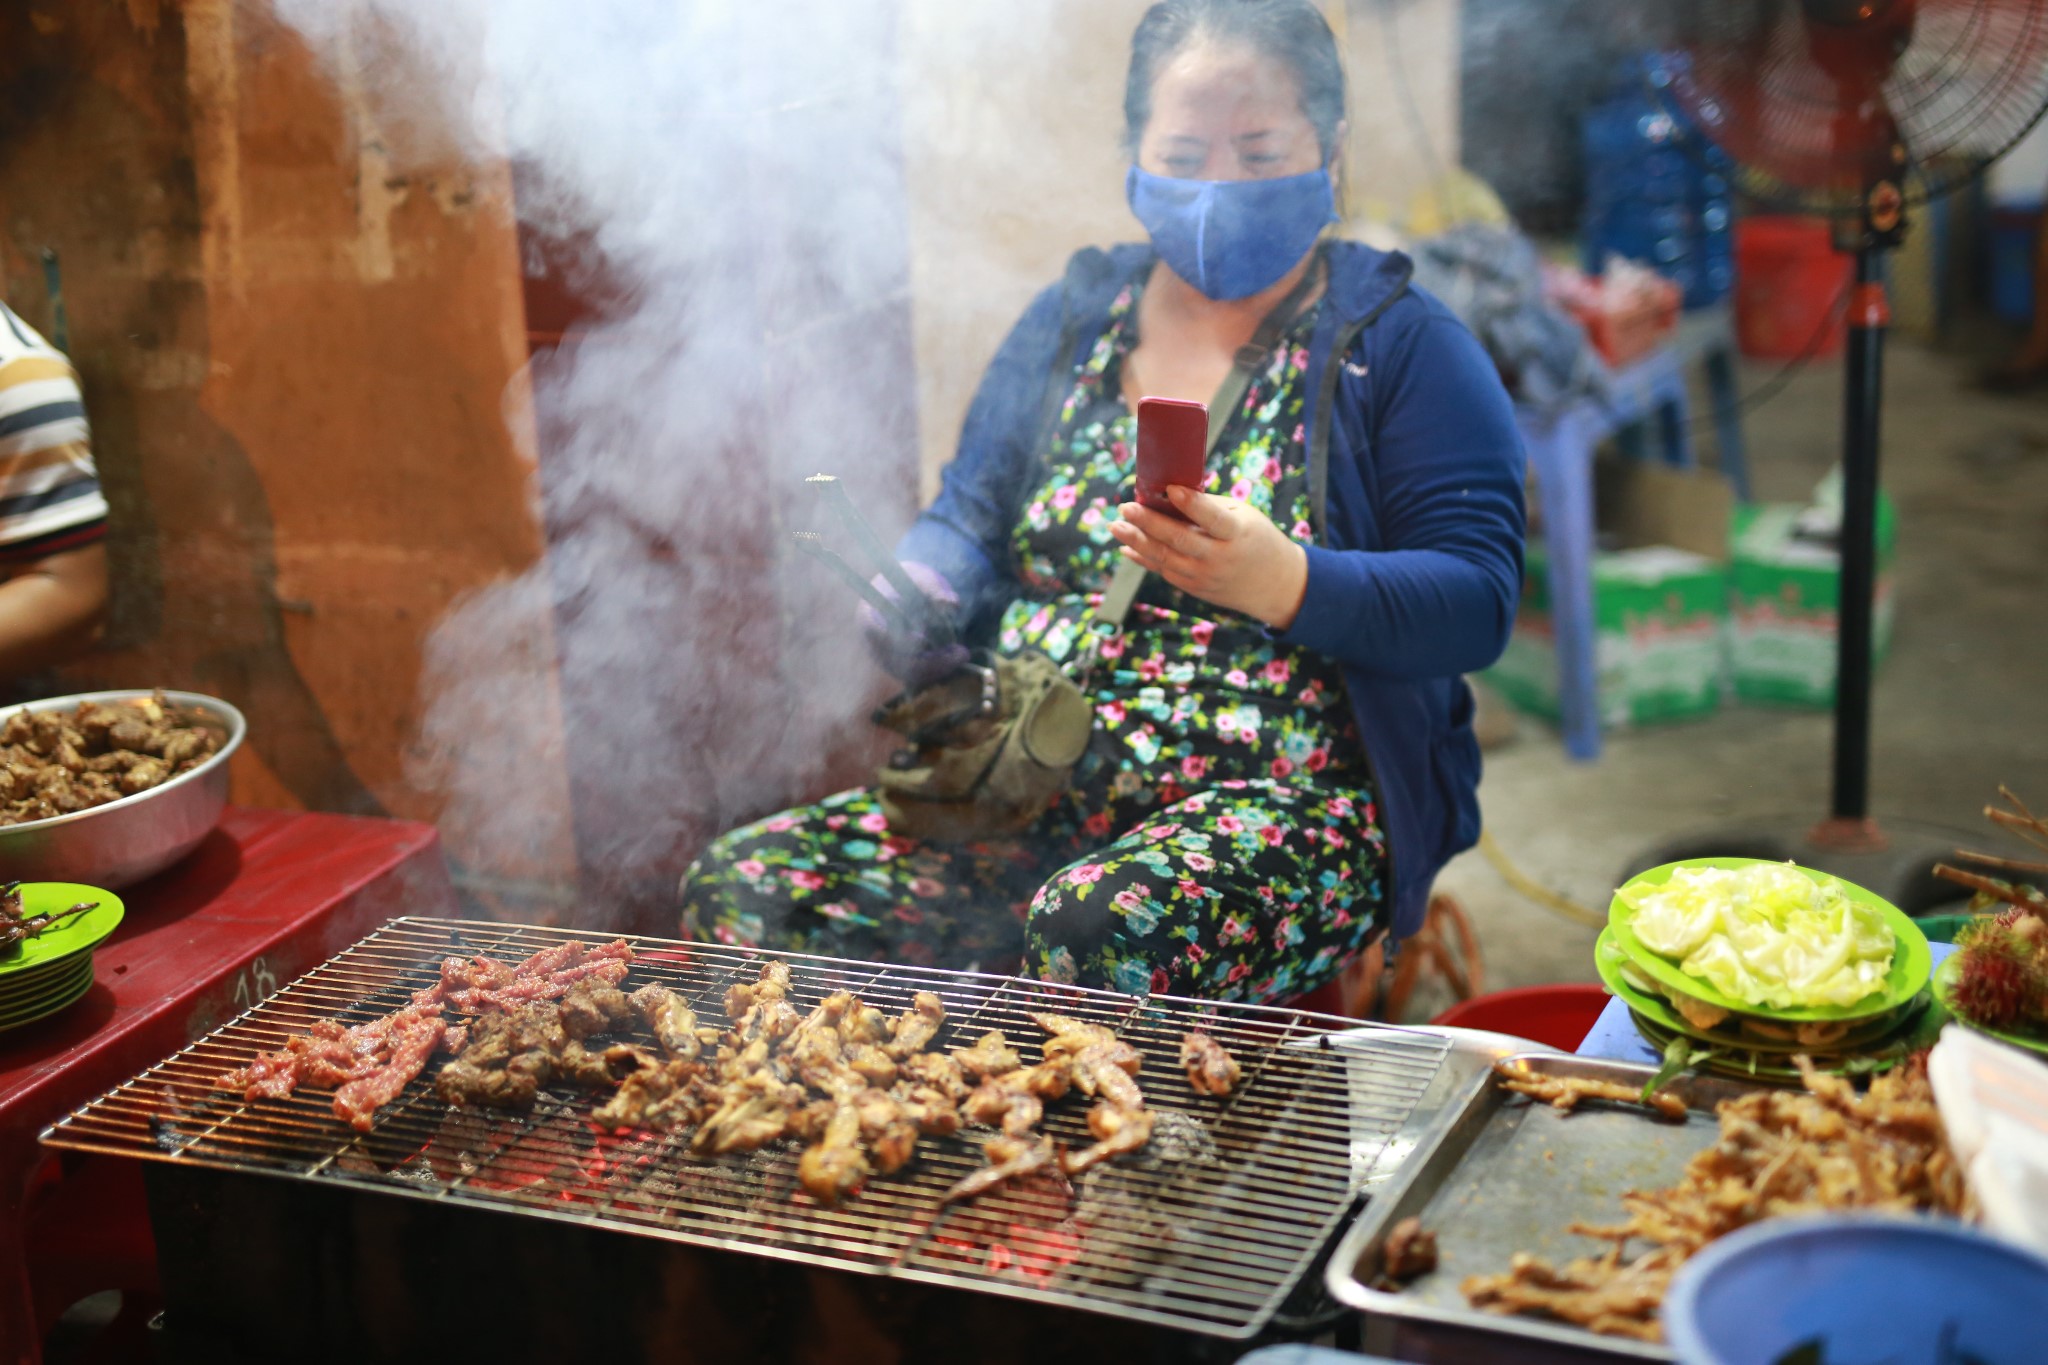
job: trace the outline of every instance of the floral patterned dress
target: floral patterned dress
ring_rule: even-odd
[[[858,788],[741,828],[717,840],[684,880],[684,933],[734,943],[930,965],[1031,972],[1066,983],[1245,1000],[1289,999],[1322,984],[1361,947],[1385,910],[1385,846],[1369,771],[1335,662],[1273,640],[1261,625],[1148,578],[1120,636],[1093,648],[1086,628],[1120,557],[1108,527],[1132,489],[1136,422],[1121,394],[1121,363],[1135,342],[1136,284],[1117,298],[1108,328],[1078,369],[1036,487],[1012,536],[1020,594],[1002,617],[998,649],[1044,651],[1084,684],[1096,707],[1094,736],[1072,784],[1033,828],[1014,838],[954,847],[895,836],[871,791]],[[1231,420],[1211,460],[1207,489],[1249,501],[1304,543],[1311,537],[1303,419],[1310,310],[1295,322]]]

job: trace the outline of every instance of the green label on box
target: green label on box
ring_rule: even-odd
[[[1608,729],[1707,715],[1719,707],[1726,688],[1726,583],[1723,569],[1705,557],[1661,546],[1598,554],[1593,565],[1596,687],[1601,724]],[[1483,676],[1516,708],[1550,719],[1559,717],[1558,662],[1548,598],[1547,564],[1540,546],[1529,549],[1524,604],[1514,634],[1502,659]]]
[[[1729,570],[1734,688],[1740,700],[1825,707],[1833,704],[1837,666],[1840,577],[1839,554],[1832,545],[1804,540],[1797,534],[1802,508],[1790,505],[1767,505],[1738,509],[1732,541],[1733,556]],[[1878,579],[1873,626],[1873,663],[1888,651],[1895,613],[1889,570],[1896,549],[1896,520],[1890,499],[1881,496],[1878,505]]]

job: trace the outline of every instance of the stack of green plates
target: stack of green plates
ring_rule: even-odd
[[[1629,928],[1634,912],[1618,893],[1610,907],[1610,921],[1596,945],[1596,967],[1608,990],[1627,1004],[1640,1034],[1659,1051],[1681,1036],[1713,1052],[1700,1065],[1708,1071],[1760,1079],[1797,1080],[1792,1056],[1804,1053],[1825,1071],[1867,1071],[1885,1069],[1932,1042],[1944,1012],[1928,1009],[1932,957],[1925,935],[1909,917],[1873,893],[1847,882],[1840,883],[1850,898],[1877,909],[1896,934],[1892,968],[1881,989],[1853,1005],[1771,1010],[1731,998],[1644,947]],[[1740,867],[1760,860],[1732,857],[1697,859],[1656,868],[1632,878],[1627,887],[1662,883],[1679,867]],[[1675,1003],[1680,997],[1728,1015],[1710,1028],[1697,1025]],[[1827,874],[1800,868],[1808,876],[1819,878]]]
[[[96,908],[58,924],[42,934],[0,952],[0,1032],[43,1019],[71,1005],[91,989],[94,978],[93,950],[120,924],[125,910],[120,899],[95,887],[66,883],[28,883],[21,888],[24,915],[54,914],[82,902],[97,902]]]

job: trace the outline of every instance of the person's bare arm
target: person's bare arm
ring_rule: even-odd
[[[15,676],[68,661],[90,647],[99,637],[108,594],[108,571],[104,545],[94,544],[13,568],[0,586],[0,678]]]

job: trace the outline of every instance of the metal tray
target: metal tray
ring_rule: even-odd
[[[1667,1347],[1599,1335],[1561,1322],[1488,1313],[1468,1306],[1459,1286],[1468,1275],[1505,1272],[1513,1253],[1530,1252],[1559,1262],[1600,1251],[1602,1244],[1564,1231],[1572,1221],[1613,1222],[1624,1216],[1619,1197],[1626,1189],[1659,1187],[1678,1180],[1688,1159],[1718,1138],[1715,1104],[1755,1087],[1708,1077],[1685,1076],[1667,1088],[1692,1110],[1684,1124],[1658,1119],[1637,1107],[1588,1102],[1571,1115],[1501,1088],[1490,1070],[1469,1077],[1464,1090],[1435,1112],[1435,1124],[1374,1196],[1331,1256],[1326,1278],[1332,1297],[1375,1318],[1366,1344],[1408,1360],[1481,1360],[1674,1359]],[[1374,1289],[1385,1236],[1396,1222],[1413,1215],[1438,1236],[1439,1268],[1395,1293]],[[1639,1088],[1654,1072],[1651,1067],[1550,1053],[1524,1053],[1512,1059],[1533,1073],[1605,1079]]]

